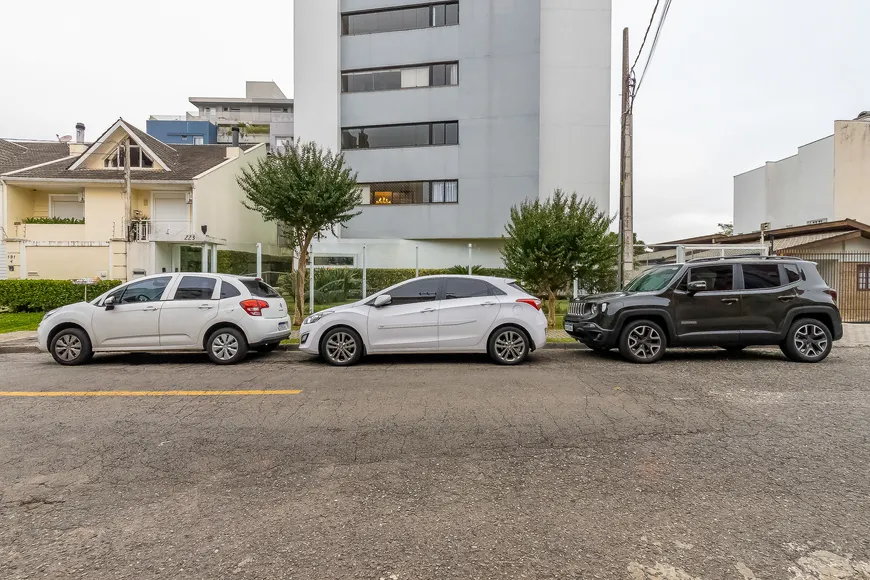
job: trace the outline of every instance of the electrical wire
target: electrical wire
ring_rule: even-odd
[[[650,65],[653,58],[661,37],[663,28],[671,6],[672,0],[665,0],[661,15],[657,27],[644,67],[639,79],[635,85],[632,101],[639,91],[645,77],[650,68]]]
[[[632,66],[631,65],[630,73],[633,73],[642,53],[657,12],[661,0],[656,0],[656,2],[647,27],[645,32],[643,38],[640,48]]]

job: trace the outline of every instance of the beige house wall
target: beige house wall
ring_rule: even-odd
[[[834,185],[834,214],[836,220],[850,218],[865,223],[870,223],[870,122],[862,121],[836,121],[835,126],[835,162]]]
[[[6,189],[7,200],[6,211],[7,211],[5,228],[8,237],[16,237],[16,229],[15,222],[19,222],[28,217],[32,217],[34,210],[34,201],[31,190],[22,187],[7,184]]]
[[[242,153],[235,161],[223,165],[197,180],[194,187],[194,198],[196,221],[193,226],[198,233],[200,225],[208,225],[208,235],[226,239],[228,243],[225,249],[253,252],[257,242],[263,243],[263,254],[275,254],[279,252],[277,224],[264,222],[259,212],[246,209],[241,203],[247,198],[236,180],[241,174],[242,167],[249,167],[266,156],[266,147],[260,146]]]
[[[29,279],[71,279],[95,277],[108,277],[109,269],[109,247],[105,246],[95,247],[69,247],[31,246],[26,248],[26,266]]]

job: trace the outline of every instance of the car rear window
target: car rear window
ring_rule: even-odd
[[[243,279],[240,281],[250,292],[253,297],[262,298],[275,298],[280,297],[279,293],[270,286],[259,280]]]
[[[507,285],[512,288],[520,291],[524,293],[529,294],[529,292],[522,287],[518,282],[512,282]]]

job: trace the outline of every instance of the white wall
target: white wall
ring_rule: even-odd
[[[357,268],[362,266],[362,246],[366,244],[366,266],[372,268],[414,268],[416,263],[415,249],[419,247],[419,268],[449,268],[456,265],[468,265],[468,243],[472,243],[472,265],[498,268],[503,267],[500,251],[503,244],[500,239],[486,240],[466,240],[430,241],[373,239],[333,239],[313,243],[315,255],[332,255],[355,256]]]
[[[758,231],[762,222],[770,222],[772,228],[806,225],[809,221],[823,219],[833,220],[845,217],[836,214],[834,204],[834,137],[832,136],[799,147],[798,154],[778,161],[768,162],[764,166],[734,177],[734,233],[747,233]]]
[[[548,198],[557,187],[594,199],[602,210],[609,211],[610,150],[611,0],[541,0],[540,93],[540,166],[539,197]]]
[[[305,141],[315,141],[320,145],[338,152],[340,135],[339,116],[340,82],[339,36],[340,30],[340,17],[339,0],[294,0],[294,88],[295,136]]]
[[[748,233],[757,231],[761,223],[767,220],[767,169],[765,165],[734,177],[734,208],[733,225],[735,234]]]

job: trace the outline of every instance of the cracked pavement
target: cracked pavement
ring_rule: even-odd
[[[809,578],[870,578],[870,396],[870,348],[839,348],[821,365],[788,364],[778,351],[761,349],[730,356],[723,351],[673,351],[658,365],[638,366],[583,350],[540,351],[522,368],[497,367],[482,357],[376,357],[353,369],[331,369],[297,352],[257,356],[237,367],[214,367],[202,356],[103,355],[86,367],[62,368],[45,355],[0,355],[0,391],[223,389],[303,389],[295,396],[0,398],[0,578],[226,578],[536,578]]]

